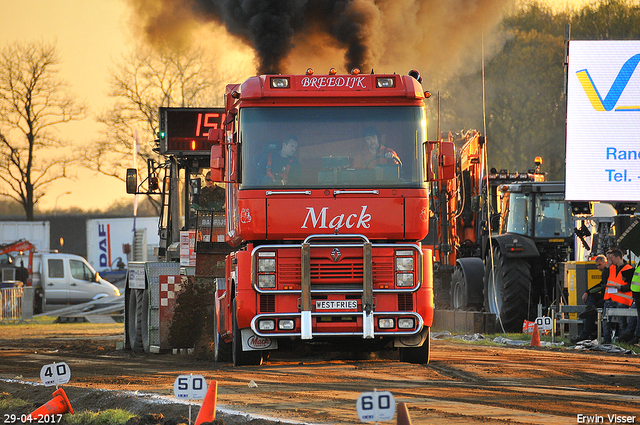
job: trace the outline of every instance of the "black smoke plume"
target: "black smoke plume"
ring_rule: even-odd
[[[200,24],[225,26],[226,31],[254,49],[258,59],[257,69],[259,73],[284,73],[288,60],[304,58],[307,63],[320,56],[328,52],[344,52],[343,64],[347,72],[356,66],[365,72],[373,68],[392,66],[394,71],[422,67],[431,72],[446,68],[469,66],[462,59],[470,54],[478,55],[482,31],[490,31],[500,20],[505,5],[513,0],[160,0],[130,0],[136,9],[136,18],[142,18],[147,39],[155,43],[175,43],[184,39],[184,35]]]

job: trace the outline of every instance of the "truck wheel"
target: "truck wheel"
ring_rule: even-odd
[[[430,328],[426,326],[423,330],[423,333],[426,328],[426,338],[422,346],[418,347],[399,347],[399,358],[401,362],[405,362],[415,364],[428,364],[430,357]]]
[[[138,316],[138,297],[140,297],[140,304],[142,301],[142,291],[137,289],[129,289],[129,293],[127,309],[129,316],[127,320],[127,333],[130,347],[133,352],[143,352],[142,337],[142,332],[141,321]]]
[[[452,308],[457,309],[469,310],[467,309],[481,310],[483,303],[483,283],[484,265],[481,259],[477,258],[463,258],[458,261],[452,275],[451,286],[451,292]]]
[[[499,317],[506,332],[519,332],[522,328],[523,321],[528,318],[528,314],[531,309],[531,297],[532,279],[530,265],[525,259],[517,258],[507,258],[501,252],[499,247],[494,247],[494,269],[491,268],[491,259],[487,258],[485,269],[485,306],[487,310]]]
[[[233,328],[232,349],[233,362],[235,366],[250,365],[262,365],[262,352],[257,350],[253,351],[243,351],[242,346],[242,342],[240,330],[238,326],[236,315],[236,302],[234,299],[233,304],[233,320],[232,324]]]
[[[220,336],[219,332],[216,330],[215,353],[215,362],[228,362],[232,361],[232,355],[231,351],[232,347],[231,346],[232,344],[223,340]]]
[[[149,289],[144,289],[146,290],[141,290],[142,294],[142,299],[140,307],[139,305],[140,312],[138,313],[140,316],[141,332],[142,346],[145,353],[150,353],[149,323],[149,313],[148,309],[149,303]]]

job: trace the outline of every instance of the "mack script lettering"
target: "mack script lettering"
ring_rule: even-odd
[[[368,229],[370,226],[371,215],[366,213],[367,206],[363,206],[359,216],[356,214],[348,214],[350,215],[341,214],[331,217],[327,225],[327,215],[328,207],[323,207],[320,212],[316,215],[314,207],[307,207],[308,212],[301,228],[307,228],[308,224],[310,224],[312,228],[327,228],[338,229],[345,227],[349,229],[354,228],[363,228]]]

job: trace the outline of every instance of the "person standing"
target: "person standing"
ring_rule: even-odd
[[[600,282],[585,291],[582,297],[583,301],[588,307],[578,316],[584,320],[584,327],[582,331],[576,338],[571,341],[573,343],[591,339],[591,335],[596,329],[595,321],[597,316],[597,309],[604,307],[604,295],[609,273],[609,263],[606,256],[601,254],[595,258],[596,267],[601,271],[601,278]]]
[[[611,252],[611,259],[612,263],[609,269],[609,274],[604,296],[605,304],[604,302],[605,315],[608,308],[629,308],[633,302],[632,293],[629,288],[634,274],[634,269],[624,261],[622,251],[614,248]],[[611,344],[612,333],[611,326],[608,321],[603,321],[603,344]],[[627,325],[626,317],[621,316],[619,321],[620,329],[624,330]]]

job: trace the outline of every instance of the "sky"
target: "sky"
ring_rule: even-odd
[[[55,43],[61,60],[59,76],[69,82],[74,93],[89,106],[90,116],[81,122],[65,125],[63,137],[76,144],[89,143],[94,140],[100,128],[91,115],[100,112],[113,101],[107,96],[109,71],[113,64],[139,43],[135,34],[136,16],[128,2],[124,0],[0,0],[0,48],[16,41],[42,41]],[[119,200],[128,200],[132,196],[125,193],[124,183],[116,179],[100,175],[85,169],[78,168],[74,172],[76,180],[63,179],[53,183],[38,204],[40,209],[49,210],[77,207],[94,210],[108,207]],[[590,0],[557,0],[548,2],[558,7],[581,5]]]

